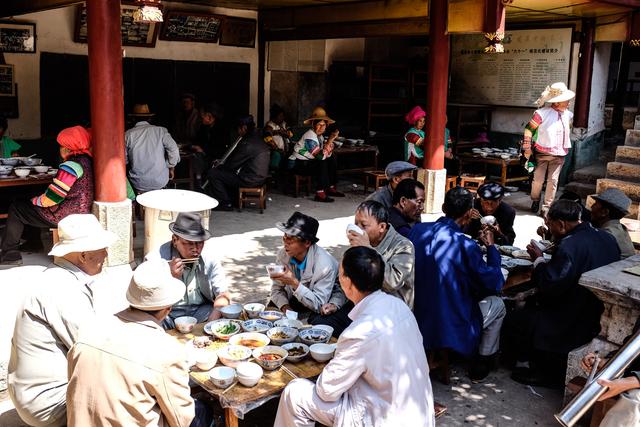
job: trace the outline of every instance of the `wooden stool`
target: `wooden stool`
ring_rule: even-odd
[[[300,192],[300,188],[306,184],[306,187],[303,187],[303,189],[306,188],[306,194],[307,196],[311,194],[311,176],[302,175],[294,174],[294,197],[297,198]]]
[[[373,171],[365,171],[364,178],[364,193],[366,194],[368,190],[370,178],[374,179],[374,191],[383,185],[387,180],[385,172],[378,170]]]
[[[239,210],[240,212],[247,202],[257,202],[261,215],[266,207],[266,186],[262,185],[261,187],[239,187]]]
[[[53,245],[57,244],[59,242],[59,238],[58,229],[56,228],[51,228],[50,230],[52,234],[52,241]]]
[[[446,181],[445,191],[447,191],[453,188],[457,185],[457,182],[458,176],[447,176]]]
[[[461,186],[467,189],[472,193],[476,193],[478,188],[484,183],[486,176],[469,176],[462,175],[460,178],[460,186]]]

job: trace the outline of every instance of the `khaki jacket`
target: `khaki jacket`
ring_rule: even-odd
[[[81,329],[76,343],[68,354],[69,383],[67,391],[67,421],[69,427],[99,426],[103,425],[188,427],[195,415],[194,402],[190,395],[186,350],[173,337],[169,336],[151,315],[142,311],[127,309],[112,317],[104,318],[87,328]]]
[[[635,251],[633,243],[626,227],[618,220],[611,220],[605,223],[604,223],[601,229],[611,234],[616,240],[621,252],[621,258],[624,259],[629,257],[635,255]]]

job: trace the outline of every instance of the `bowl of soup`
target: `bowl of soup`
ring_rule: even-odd
[[[253,349],[266,346],[270,343],[270,339],[266,335],[261,333],[245,332],[232,336],[229,340],[230,345],[238,345],[246,347]]]
[[[278,346],[265,346],[260,348],[253,350],[253,356],[256,362],[263,368],[267,370],[274,370],[282,366],[288,355],[288,351]]]

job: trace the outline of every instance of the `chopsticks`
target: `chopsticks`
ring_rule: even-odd
[[[296,375],[291,371],[283,365],[282,364],[281,369],[293,378],[296,379],[299,377]]]
[[[220,393],[221,395],[226,393],[227,391],[231,390],[234,386],[238,384],[238,383],[237,379],[235,382],[225,389]]]
[[[195,257],[197,258],[185,258],[181,259],[182,263],[197,263],[199,259],[199,257]]]

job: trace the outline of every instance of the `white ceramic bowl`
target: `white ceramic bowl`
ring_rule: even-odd
[[[278,320],[284,317],[283,313],[274,310],[271,310],[267,311],[263,311],[259,313],[259,317],[262,319],[273,322]]]
[[[334,344],[328,344],[320,343],[318,344],[314,344],[309,347],[311,355],[313,359],[319,362],[325,362],[333,358],[336,347]]]
[[[56,175],[58,171],[59,170],[54,168],[49,170],[48,169],[47,174],[52,175]]]
[[[229,367],[235,368],[239,363],[245,361],[251,357],[252,350],[246,347],[235,345],[230,345],[219,350],[218,349],[217,355],[220,361],[225,365]]]
[[[41,164],[42,163],[42,159],[38,158],[24,158],[22,161],[25,165],[30,166],[36,166]]]
[[[232,336],[229,340],[230,345],[238,345],[246,347],[253,349],[266,346],[270,343],[270,339],[266,335],[262,333],[249,332],[245,332]]]
[[[260,319],[250,319],[242,323],[242,327],[245,332],[250,332],[265,333],[275,325],[271,322],[266,320]]]
[[[183,334],[190,333],[193,329],[197,322],[197,320],[195,317],[185,316],[175,318],[174,322],[177,330]]]
[[[10,174],[13,169],[13,166],[7,165],[0,165],[0,175],[6,175]]]
[[[267,270],[269,276],[282,273],[285,271],[285,267],[283,265],[275,263],[271,263],[266,266],[266,270]]]
[[[20,164],[20,159],[18,158],[1,158],[0,160],[4,166],[5,165],[14,166],[18,165],[19,162]]]
[[[509,271],[505,268],[501,268],[501,270],[504,280],[506,281],[508,277],[509,273]]]
[[[46,166],[38,165],[39,166],[34,166],[35,171],[39,173],[45,173],[48,171],[49,167],[50,166]]]
[[[255,349],[252,354],[256,362],[265,369],[270,370],[274,370],[282,366],[288,355],[288,351],[279,346],[275,346],[271,345]],[[277,358],[273,360],[265,359],[260,358],[264,355],[276,355]]]
[[[205,325],[204,330],[207,334],[213,335],[222,340],[228,340],[232,336],[240,332],[241,328],[239,324],[233,321],[226,319],[221,319],[214,321],[210,322]]]
[[[243,362],[238,364],[236,370],[238,377],[238,381],[243,385],[247,387],[253,387],[259,382],[263,375],[263,371],[261,367],[257,364],[252,362]]]
[[[241,304],[235,303],[236,304],[232,304],[222,307],[219,309],[222,314],[224,318],[231,319],[235,319],[239,318],[242,312],[243,308]]]
[[[271,341],[275,345],[279,345],[291,342],[295,340],[298,335],[298,330],[294,328],[288,327],[274,327],[267,331],[267,335]]]
[[[354,224],[348,224],[346,228],[346,232],[348,233],[351,231],[352,231],[360,235],[362,235],[364,234],[364,230],[363,230],[358,226]]]
[[[328,332],[330,337],[333,335],[334,329],[334,328],[328,325],[324,325],[320,324],[321,325],[315,325],[314,324],[313,329],[319,329],[324,330]]]
[[[494,216],[490,215],[486,215],[480,219],[480,223],[483,225],[495,225],[496,223],[496,219]]]
[[[510,158],[511,157],[510,154],[506,153],[504,154],[500,154],[500,158],[505,159],[505,160]]]
[[[213,352],[205,350],[198,350],[196,357],[196,365],[200,370],[204,371],[208,371],[212,369],[216,364],[218,359],[217,355]]]
[[[307,356],[309,352],[309,348],[306,344],[300,343],[295,343],[290,343],[284,344],[280,347],[284,349],[288,352],[287,360],[291,362],[298,362],[302,360]],[[303,351],[303,354],[292,354],[295,348]]]
[[[301,331],[299,335],[302,342],[310,346],[317,343],[326,343],[330,340],[331,336],[326,330],[313,327],[313,328]]]
[[[297,319],[293,319],[283,318],[273,323],[275,327],[287,327],[294,328],[299,330],[300,329],[304,326],[303,322]]]
[[[25,177],[29,175],[31,170],[29,168],[19,167],[18,168],[14,168],[14,172],[16,176],[21,177]]]
[[[236,374],[235,368],[227,367],[217,367],[212,369],[209,375],[211,381],[216,387],[221,388],[226,388],[230,386],[234,382]]]
[[[243,306],[243,307],[247,314],[249,318],[253,319],[258,317],[260,313],[261,312],[265,309],[265,305],[260,303],[248,303]]]

